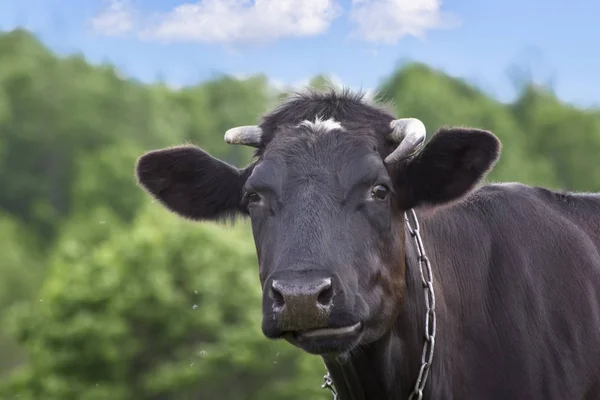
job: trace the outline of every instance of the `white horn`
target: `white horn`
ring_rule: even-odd
[[[225,142],[229,144],[234,144],[245,145],[255,147],[259,147],[262,141],[262,129],[257,126],[241,126],[227,130],[224,137]]]
[[[426,137],[426,129],[424,125],[419,119],[414,118],[394,119],[390,124],[392,131],[390,136],[395,142],[399,143],[398,147],[390,154],[386,157],[385,162],[387,164],[392,164],[403,160],[413,155],[420,149],[424,142]]]

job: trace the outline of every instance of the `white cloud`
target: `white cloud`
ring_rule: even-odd
[[[353,34],[369,42],[377,42],[387,44],[395,44],[402,38],[406,36],[423,37],[426,31],[434,29],[455,27],[458,22],[455,16],[441,12],[441,0],[353,0],[349,18],[357,25]]]
[[[168,12],[142,16],[131,4],[129,0],[105,0],[105,8],[91,20],[93,29],[100,34],[115,36],[132,33],[145,40],[174,41],[197,41],[211,43],[271,42],[282,38],[316,36],[326,32],[333,21],[342,14],[341,0],[201,0],[181,4]],[[423,37],[428,30],[453,27],[459,22],[453,15],[441,11],[441,0],[351,0],[348,18],[355,26],[353,36],[372,43],[394,44],[406,36]]]
[[[127,0],[105,0],[105,8],[91,20],[91,25],[94,30],[102,35],[111,36],[119,36],[132,30],[135,24],[134,17],[135,12]]]
[[[143,20],[136,21],[134,17],[135,12],[126,0],[108,0],[107,8],[92,20],[93,28],[100,33],[116,35],[134,31],[142,38],[150,40],[177,41],[197,41],[217,43],[236,42],[258,42],[271,41],[286,37],[298,37],[319,35],[327,31],[332,21],[339,16],[341,10],[336,0],[202,0],[177,6],[170,12],[148,16]]]
[[[183,4],[162,18],[162,21],[150,29],[149,36],[160,39],[173,40],[193,40],[209,42],[230,42],[269,41],[285,37],[313,36],[325,32],[334,18],[338,16],[339,10],[335,0],[254,0],[205,0],[195,3]]]

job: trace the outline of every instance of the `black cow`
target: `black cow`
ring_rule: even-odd
[[[425,126],[416,119],[395,119],[391,113],[364,100],[361,95],[344,92],[298,94],[264,117],[260,126],[234,128],[225,134],[226,142],[256,147],[256,160],[244,169],[235,168],[190,145],[148,152],[139,159],[136,172],[139,183],[168,209],[193,220],[215,220],[240,215],[250,216],[263,290],[263,331],[267,338],[283,338],[309,353],[322,355],[342,400],[382,400],[416,398],[466,400],[600,400],[600,196],[593,194],[569,194],[513,183],[476,186],[499,157],[501,144],[489,131],[466,128],[441,128],[425,146]]]

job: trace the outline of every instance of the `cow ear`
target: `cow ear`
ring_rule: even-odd
[[[455,201],[467,195],[487,173],[498,159],[501,148],[501,144],[497,137],[488,131],[478,129],[460,128],[441,128],[432,138],[420,153],[403,167],[399,169],[396,181],[399,194],[399,204],[404,209],[409,209],[421,205],[430,205],[435,206]]]
[[[249,174],[250,167],[244,170],[237,169],[224,162],[213,157],[198,147],[192,146],[180,146],[152,151],[145,154],[138,159],[135,173],[139,184],[152,196],[161,202],[165,207],[181,216],[195,220],[215,220],[232,216],[241,211],[240,204],[244,182]]]

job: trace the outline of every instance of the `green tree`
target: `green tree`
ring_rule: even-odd
[[[246,80],[221,77],[195,87],[175,92],[163,85],[145,85],[121,78],[112,66],[90,66],[81,55],[62,58],[53,55],[26,31],[17,30],[7,34],[0,34],[0,132],[0,181],[5,189],[0,194],[0,206],[26,222],[50,244],[60,223],[69,216],[74,206],[74,184],[83,185],[82,180],[89,178],[90,165],[114,150],[122,160],[121,145],[142,150],[188,142],[199,144],[218,156],[232,162],[249,160],[251,149],[227,145],[222,141],[225,130],[236,125],[256,123],[258,115],[265,111],[270,94],[265,77],[252,77]],[[134,207],[120,210],[121,215],[132,215]],[[105,191],[103,197],[118,196],[122,193]],[[85,178],[79,177],[79,166],[85,165]],[[98,179],[110,179],[99,174]],[[111,203],[116,204],[119,200],[112,198]],[[126,194],[129,199],[136,194]]]
[[[3,397],[19,395],[21,399],[207,399],[317,399],[324,394],[319,386],[324,369],[318,358],[305,355],[286,343],[269,341],[261,334],[260,287],[258,279],[255,251],[247,224],[243,223],[235,227],[224,227],[213,224],[194,224],[176,217],[155,204],[145,209],[128,229],[104,210],[90,216],[89,221],[71,224],[64,231],[39,297],[43,302],[32,302],[15,307],[8,321],[16,337],[28,351],[30,363],[4,384]]]
[[[5,311],[15,304],[33,299],[43,279],[45,267],[43,258],[34,250],[37,246],[35,240],[16,219],[0,211],[0,320],[4,317]],[[24,353],[10,336],[4,325],[0,323],[0,376],[4,375],[12,368],[24,362]]]
[[[551,166],[555,182],[553,186],[570,190],[589,191],[600,191],[600,168],[597,168],[600,151],[600,118],[597,110],[584,110],[562,103],[549,90],[529,84],[524,86],[518,99],[511,107],[512,111],[518,122],[527,133],[525,152],[532,157],[547,159]]]
[[[162,84],[148,85],[122,78],[112,65],[91,66],[82,56],[57,57],[27,31],[17,30],[0,36],[0,255],[0,373],[20,364],[20,368],[3,381],[1,398],[42,399],[264,399],[321,399],[330,397],[318,387],[324,369],[318,357],[308,356],[286,343],[267,341],[260,331],[260,293],[253,242],[246,222],[232,228],[183,221],[154,204],[135,184],[133,170],[136,158],[147,150],[190,142],[233,164],[246,165],[253,150],[243,146],[230,146],[223,142],[223,132],[234,126],[258,123],[260,115],[291,92],[291,88],[275,89],[262,74],[244,79],[222,76],[176,91]],[[562,102],[549,90],[525,82],[515,103],[502,104],[471,84],[419,63],[402,65],[381,84],[377,101],[389,103],[397,116],[421,118],[431,134],[442,126],[472,126],[494,131],[504,143],[501,159],[488,178],[492,181],[514,181],[556,188],[600,191],[600,169],[595,168],[600,147],[600,110],[585,110]],[[316,75],[307,86],[324,89],[337,86],[326,75]]]

